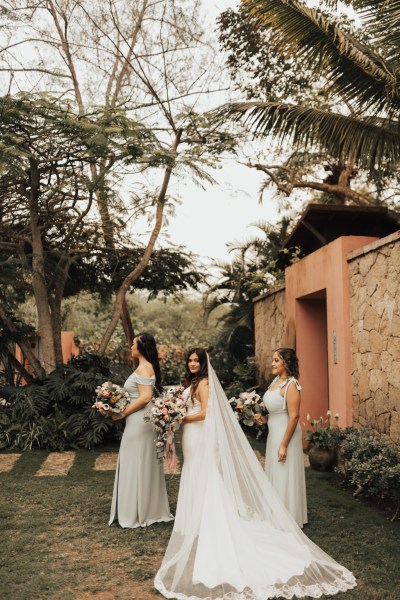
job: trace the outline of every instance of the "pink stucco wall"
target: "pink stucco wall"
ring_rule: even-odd
[[[286,322],[291,320],[295,323],[296,347],[300,365],[300,381],[303,388],[300,421],[304,428],[307,412],[313,418],[326,415],[328,407],[332,414],[340,413],[339,425],[343,426],[352,425],[351,352],[350,308],[350,295],[347,257],[348,253],[378,239],[373,237],[355,236],[343,236],[314,252],[286,269]]]

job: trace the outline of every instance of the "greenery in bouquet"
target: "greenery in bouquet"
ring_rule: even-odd
[[[126,390],[122,387],[109,381],[107,381],[96,388],[96,401],[92,406],[92,408],[96,408],[102,414],[107,415],[111,413],[120,414],[126,407],[129,402],[129,399]]]
[[[334,417],[335,423],[331,426],[331,412],[328,410],[326,414],[326,418],[322,417],[322,416],[311,421],[309,415],[307,415],[307,420],[309,424],[310,428],[305,431],[305,436],[310,448],[315,447],[324,450],[335,450],[340,447],[345,437],[345,432],[338,425],[339,414],[337,412]]]
[[[144,419],[152,423],[155,436],[156,455],[159,460],[168,460],[173,466],[176,462],[175,435],[181,425],[186,414],[187,406],[187,402],[182,394],[184,388],[181,386],[177,387],[171,387],[164,391],[161,396],[154,399],[149,413],[146,413]]]
[[[268,413],[260,395],[254,390],[253,391],[240,393],[238,397],[232,397],[229,402],[240,424],[257,430],[257,438],[266,433],[267,429],[266,425]]]

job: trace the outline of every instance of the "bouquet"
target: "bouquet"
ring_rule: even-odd
[[[113,413],[120,414],[125,408],[130,401],[126,391],[124,388],[109,381],[107,381],[96,388],[96,394],[97,398],[92,407],[98,409],[104,416]]]
[[[261,434],[266,432],[267,415],[268,413],[260,395],[254,391],[239,393],[239,398],[233,397],[228,401],[234,411],[239,423],[247,426],[256,428],[257,432],[257,439]]]
[[[171,469],[176,469],[176,457],[175,434],[179,429],[186,414],[186,401],[182,394],[184,388],[180,386],[177,388],[172,387],[163,392],[161,396],[155,399],[149,415],[145,416],[145,420],[152,423],[155,436],[156,454],[159,460],[165,459]]]

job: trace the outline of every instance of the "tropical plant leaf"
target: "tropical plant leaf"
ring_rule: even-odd
[[[223,105],[215,111],[216,118],[236,121],[243,120],[256,134],[273,136],[280,142],[291,141],[295,147],[313,145],[325,150],[328,154],[345,162],[349,160],[370,171],[381,168],[389,163],[396,163],[400,158],[400,131],[398,122],[393,123],[372,117],[358,118],[321,110],[281,103],[255,102],[243,102]]]
[[[381,113],[391,117],[399,112],[400,106],[400,80],[398,71],[390,64],[370,48],[342,29],[316,9],[310,8],[295,0],[243,0],[243,4],[259,27],[273,30],[273,37],[278,49],[297,60],[305,61],[308,67],[318,72],[324,72],[332,82],[332,89],[341,99],[350,103],[357,110],[373,109],[377,113]]]

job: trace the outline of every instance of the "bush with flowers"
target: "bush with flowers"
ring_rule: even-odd
[[[187,406],[187,402],[182,394],[184,388],[180,386],[178,387],[171,387],[163,391],[162,395],[154,399],[149,411],[145,412],[144,420],[152,422],[155,438],[156,455],[159,460],[166,460],[171,468],[176,468],[176,456],[175,435],[181,425],[186,414]]]
[[[241,425],[252,428],[257,432],[257,438],[264,434],[265,435],[267,431],[267,415],[268,413],[260,395],[254,390],[253,391],[240,393],[238,397],[232,397],[229,401],[230,404],[235,413],[235,415]]]
[[[312,420],[310,419],[310,415],[307,415],[307,420],[311,429],[306,430],[305,435],[309,448],[314,447],[324,450],[331,450],[336,451],[343,442],[345,435],[344,431],[338,426],[339,415],[337,412],[334,417],[335,423],[331,426],[331,412],[328,410],[325,418],[321,416]]]

